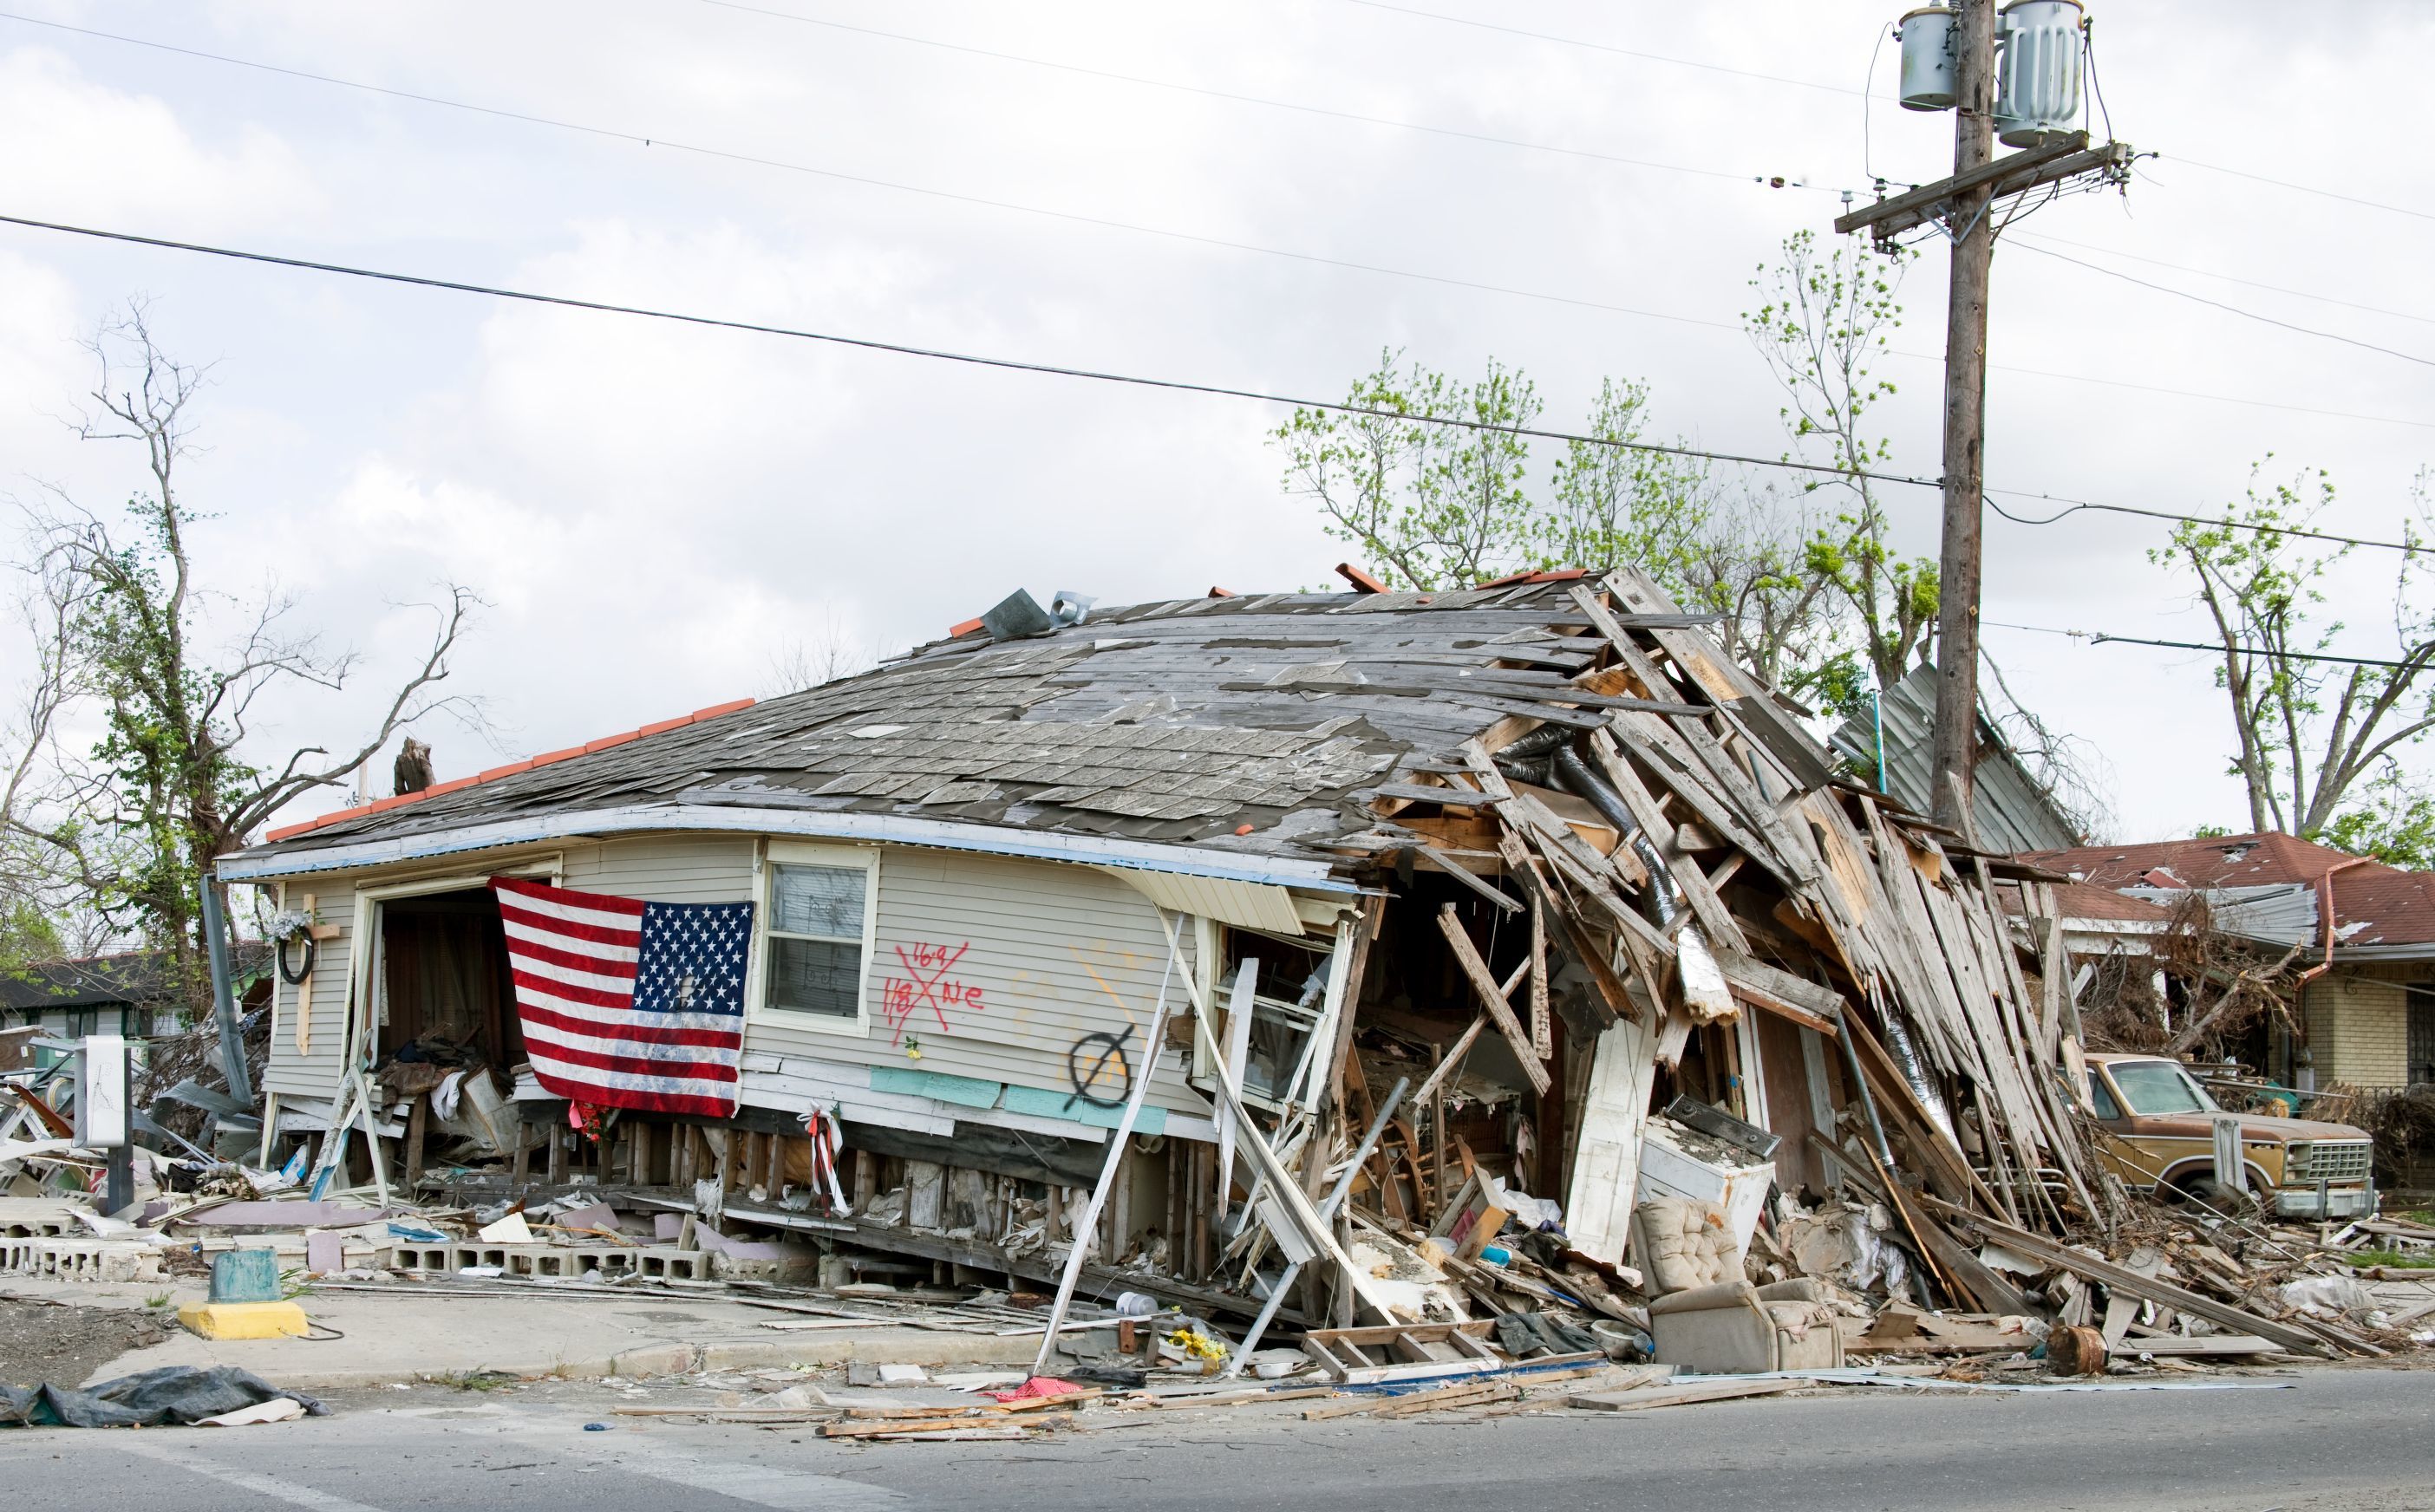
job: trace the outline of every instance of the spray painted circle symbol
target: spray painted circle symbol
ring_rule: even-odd
[[[1079,1101],[1102,1109],[1122,1107],[1131,1092],[1133,1074],[1125,1047],[1132,1032],[1130,1026],[1122,1032],[1096,1032],[1082,1036],[1069,1047],[1067,1060],[1072,1093],[1064,1105],[1068,1110]],[[1117,1086],[1114,1098],[1100,1095],[1099,1089],[1110,1082]]]

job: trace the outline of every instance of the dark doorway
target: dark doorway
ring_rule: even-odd
[[[381,902],[386,1013],[377,1040],[383,1061],[414,1043],[453,1045],[475,1050],[485,1063],[504,1071],[525,1058],[509,959],[495,895],[486,886],[388,901]]]

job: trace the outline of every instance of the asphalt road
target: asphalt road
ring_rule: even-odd
[[[536,1397],[429,1390],[348,1399],[333,1418],[240,1430],[0,1431],[0,1482],[12,1506],[177,1512],[420,1512],[423,1509],[564,1509],[568,1512],[716,1512],[757,1508],[913,1512],[927,1508],[1151,1512],[1275,1507],[1349,1512],[1481,1512],[1482,1508],[1866,1509],[2205,1509],[2209,1512],[2389,1512],[2435,1508],[2435,1372],[2322,1370],[2292,1376],[2296,1389],[2007,1396],[1922,1395],[1871,1388],[1621,1416],[1520,1416],[1477,1422],[1304,1422],[1283,1417],[1138,1418],[1098,1432],[1041,1441],[849,1446],[791,1430],[701,1426],[613,1416],[614,1392],[569,1387]]]

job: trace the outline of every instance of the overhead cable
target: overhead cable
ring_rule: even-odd
[[[0,18],[295,78],[603,139],[741,163],[1137,234],[1410,281],[1738,334],[1745,329],[1737,323],[1644,309],[1589,299],[1275,248],[923,186],[521,112],[463,101],[0,11]],[[2059,381],[2092,384],[2214,403],[2237,404],[2375,423],[2435,429],[2435,421],[2335,410],[1991,362],[1990,370]],[[1889,354],[1924,362],[1942,362],[1941,354],[1889,349]]]
[[[2265,283],[2202,267],[2198,267],[2055,236],[2043,232],[2033,234],[2016,231],[2009,237],[2015,246],[2046,243],[2121,259],[2318,302],[2426,324],[2435,324],[2435,317],[2348,301],[2317,292]]]
[[[976,354],[881,340],[382,270],[0,214],[1,224],[253,263],[547,305],[781,336],[986,368],[1249,400],[1263,403],[1534,438],[1596,445],[1623,450],[1932,489],[1943,487],[1937,479],[1533,427],[1512,425],[1222,386]]]
[[[1695,60],[1630,48],[1581,38],[1548,33],[1377,0],[1345,0],[1367,9],[1636,59],[1811,90],[1848,94],[1863,94],[1869,92],[1826,82],[1728,67]],[[2287,190],[2421,219],[2435,219],[2435,213],[2271,177],[2174,154],[2168,161]]]
[[[0,11],[0,20],[13,20],[222,63],[401,99],[598,138],[1050,219],[1331,267],[1689,325],[1740,332],[1738,324],[1633,307],[1584,298],[1373,264],[952,191],[759,155],[405,90]]]
[[[2,224],[300,270],[314,271],[525,302],[774,335],[987,368],[1246,400],[1338,413],[1829,476],[1841,481],[1868,481],[1942,490],[1940,479],[1533,427],[1511,425],[1176,379],[1151,377],[914,346],[909,344],[441,279],[0,214]],[[2291,534],[2409,551],[2426,548],[2119,506],[2072,500],[2072,508],[2126,513],[2241,529]],[[2028,524],[2053,523],[2014,517],[1988,497],[1985,502],[2005,518]]]
[[[2433,359],[2316,328],[2287,321],[2207,297],[2144,279],[2039,246],[2020,242],[2018,249],[2063,262],[2154,291],[2195,302],[2284,330],[2352,346],[2428,367],[2435,367]]]
[[[2051,494],[2012,490],[1995,490],[1988,491],[2068,504],[2068,507],[2044,519],[2031,519],[2012,513],[1988,495],[1983,502],[2001,517],[2015,524],[2037,526],[2054,524],[2083,510],[2115,513],[2255,533],[2321,541],[2339,544],[2396,551],[2414,556],[2435,549],[2429,542],[2395,541],[2348,536],[2299,526],[2256,524],[2219,517],[2201,516],[2133,507],[2066,499]]]
[[[2203,643],[2137,637],[2098,632],[2016,624],[1982,619],[1980,625],[2066,637],[2095,644],[2115,644],[2261,657],[2278,661],[2318,662],[2421,671],[2435,663],[2435,656],[2401,660],[2354,657],[2326,653],[2286,651],[2237,644]]]

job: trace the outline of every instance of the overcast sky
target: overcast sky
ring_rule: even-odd
[[[1647,380],[1658,429],[1729,452],[1781,453],[1777,392],[1736,325],[1753,271],[1796,229],[1827,230],[1841,190],[1948,171],[1951,119],[1863,101],[1874,48],[1901,6],[1312,0],[1198,7],[602,0],[516,5],[17,1],[25,16],[590,129],[578,131],[0,19],[0,213],[854,335],[1298,394],[1335,396],[1386,347],[1463,375],[1498,357],[1538,380],[1551,424],[1577,423],[1602,375]],[[1279,485],[1270,408],[292,272],[0,226],[0,475],[20,495],[41,478],[104,507],[138,483],[138,456],[73,440],[60,423],[91,381],[78,338],[136,294],[173,352],[217,366],[187,488],[214,583],[297,594],[297,620],[367,654],[361,695],[284,706],[275,737],[336,745],[371,717],[371,695],[414,661],[440,582],[467,582],[492,601],[454,680],[491,702],[496,738],[430,727],[441,778],[770,688],[790,644],[907,647],[1021,587],[1117,601],[1322,583],[1345,553]],[[2390,537],[2435,442],[2428,365],[2268,325],[2026,250],[2029,243],[2282,320],[2435,357],[2435,296],[2425,287],[2435,186],[2419,104],[2435,9],[2401,4],[2097,3],[2098,65],[2116,135],[2155,153],[2128,195],[2065,199],[2019,223],[1995,259],[1989,484],[2176,511],[2221,507],[2262,457],[2335,473],[2334,527]],[[2224,710],[2203,657],[1995,628],[1987,644],[2025,700],[2103,754],[2127,839],[2246,823]],[[1984,612],[1994,622],[2198,640],[2204,619],[2146,556],[2165,526],[2088,513],[2040,529],[1990,521]],[[1936,474],[1942,256],[1910,275],[1887,419],[1895,472]],[[2344,646],[2385,650],[2392,558],[2375,556],[2328,583],[2352,612]],[[1895,490],[1901,545],[1935,556],[1935,494]],[[2412,215],[2269,185],[2222,168],[2412,209]],[[1578,150],[1553,153],[1464,139],[1464,131]]]

